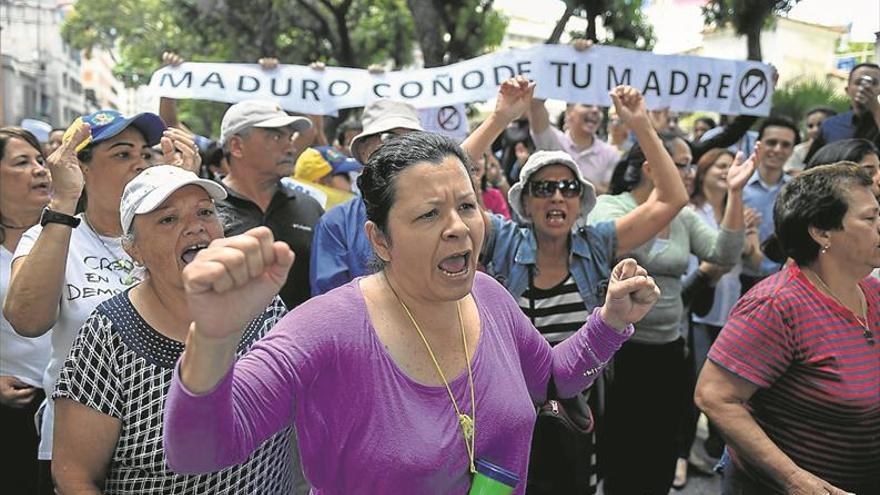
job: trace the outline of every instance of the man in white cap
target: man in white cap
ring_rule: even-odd
[[[312,126],[308,118],[288,115],[278,104],[270,101],[250,100],[237,103],[229,108],[222,119],[220,143],[229,165],[229,174],[221,180],[228,193],[227,199],[217,201],[217,209],[224,226],[226,236],[236,235],[263,224],[271,229],[276,239],[287,242],[295,253],[296,259],[285,284],[279,294],[288,308],[292,309],[309,298],[309,265],[313,228],[324,211],[319,203],[307,195],[282,186],[279,180],[292,174],[297,157],[304,147],[297,147]]]

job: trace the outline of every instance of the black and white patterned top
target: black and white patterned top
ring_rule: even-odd
[[[573,277],[570,273],[564,281],[549,289],[541,289],[536,287],[531,282],[528,288],[518,299],[518,305],[539,331],[553,345],[559,343],[573,334],[586,322],[590,314],[580,293]]]
[[[293,478],[291,452],[292,428],[283,430],[264,442],[245,463],[214,473],[198,475],[180,475],[169,471],[165,459],[163,445],[164,405],[175,365],[184,348],[184,344],[166,337],[148,325],[133,306],[126,291],[100,304],[83,325],[62,368],[53,398],[69,398],[121,421],[118,441],[106,475],[104,494],[249,494],[292,494]],[[286,313],[286,307],[277,296],[263,313],[250,324],[243,334],[238,350],[239,357],[246,352],[254,342],[264,336]]]

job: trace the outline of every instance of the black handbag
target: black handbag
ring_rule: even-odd
[[[552,375],[548,385],[547,400],[537,408],[537,417],[532,440],[526,488],[526,495],[577,494],[586,494],[590,491],[591,461],[594,451],[593,433],[594,427],[594,419],[589,402],[592,388],[571,398],[559,398]],[[529,266],[529,286],[534,287],[533,267]],[[531,313],[535,313],[534,300],[529,298]]]
[[[562,494],[587,494],[590,486],[590,464],[594,448],[593,437],[594,421],[589,402],[590,390],[568,399],[559,399],[551,379],[548,394],[549,399],[538,408],[531,449],[526,491],[527,495]]]

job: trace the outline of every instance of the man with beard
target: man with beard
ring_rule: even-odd
[[[311,123],[308,118],[288,115],[275,103],[270,101],[248,100],[229,107],[222,120],[220,142],[229,165],[229,173],[221,180],[228,193],[226,200],[219,200],[215,203],[227,237],[240,234],[260,225],[268,226],[276,239],[286,242],[297,256],[279,295],[290,310],[310,298],[309,281],[309,269],[313,228],[324,211],[319,203],[305,194],[282,186],[279,180],[292,174],[297,157],[303,151],[297,147],[302,134],[310,131]]]

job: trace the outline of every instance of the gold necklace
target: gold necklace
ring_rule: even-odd
[[[466,339],[460,305],[457,300],[456,305],[467,366],[472,411],[470,415],[462,413],[453,394],[446,378],[426,338],[409,309],[399,296],[385,273],[386,282],[409,318],[422,340],[431,358],[433,363],[447,390],[450,399],[457,415],[464,439],[469,460],[469,469],[472,474],[476,473],[475,464],[475,398],[473,378],[468,347]]]
[[[809,269],[807,270],[814,276],[807,279],[812,279],[814,277],[824,291],[834,299],[841,306],[850,312],[859,325],[863,327],[863,334],[869,345],[874,345],[874,341],[873,334],[869,326],[867,311],[867,302],[864,294],[860,287],[858,287],[859,291],[860,312],[863,313],[861,317],[851,310],[839,299],[816,271]]]

